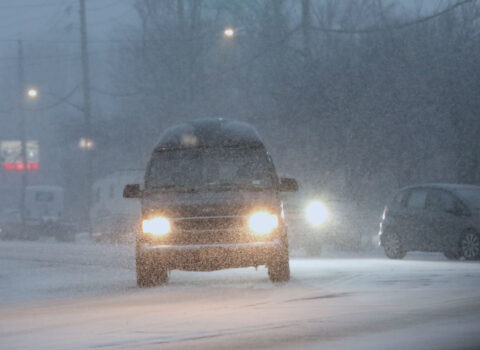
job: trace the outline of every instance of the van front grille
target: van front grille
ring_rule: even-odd
[[[216,217],[194,217],[175,219],[173,221],[173,230],[177,232],[193,232],[212,231],[235,230],[241,230],[245,224],[244,223],[245,220],[243,216],[220,216]]]
[[[245,227],[245,216],[221,216],[219,217],[197,217],[179,218],[173,220],[173,230],[172,239],[175,244],[209,244],[232,243],[239,243],[248,242],[252,239]]]

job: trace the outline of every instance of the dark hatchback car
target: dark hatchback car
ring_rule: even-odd
[[[389,258],[400,259],[409,251],[443,252],[448,259],[456,259],[463,257],[469,260],[478,259],[480,255],[480,186],[448,184],[426,184],[403,188],[396,194],[391,202],[385,208],[380,226],[380,242]]]

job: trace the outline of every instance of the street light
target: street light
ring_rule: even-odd
[[[18,110],[20,117],[21,141],[21,165],[18,169],[22,171],[21,194],[20,208],[22,227],[22,235],[26,234],[26,189],[28,182],[27,173],[29,169],[28,164],[27,148],[26,133],[27,135],[26,129],[25,106],[26,101],[23,95],[25,92],[23,89],[23,72],[24,71],[20,70],[20,81],[19,88]],[[34,100],[38,96],[38,92],[35,88],[31,88],[26,91],[27,98]]]
[[[81,150],[88,151],[93,150],[94,146],[94,142],[92,139],[85,137],[81,137],[79,141],[78,145]]]
[[[27,91],[27,93],[28,97],[32,99],[36,98],[38,95],[38,90],[34,88],[32,88]]]
[[[233,38],[235,34],[235,30],[231,27],[228,27],[224,29],[224,36],[227,38]]]

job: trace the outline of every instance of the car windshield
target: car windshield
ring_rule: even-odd
[[[465,201],[473,208],[476,210],[480,210],[480,189],[463,189],[459,190],[454,191]]]
[[[153,157],[146,179],[146,189],[184,191],[207,190],[215,190],[219,191],[237,189],[258,189],[271,188],[273,181],[271,166],[264,151],[252,149],[203,148],[199,149],[175,150],[156,153]]]

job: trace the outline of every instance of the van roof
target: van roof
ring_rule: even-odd
[[[410,189],[419,188],[434,188],[447,190],[451,191],[466,190],[472,190],[479,189],[480,187],[480,186],[476,185],[464,184],[442,183],[426,183],[422,184],[414,185],[404,187],[400,189],[401,191]]]
[[[154,152],[157,152],[174,149],[221,147],[256,148],[263,148],[264,144],[256,129],[251,125],[243,122],[226,120],[222,118],[210,119],[198,120],[173,126],[167,129],[161,137],[159,142]]]

